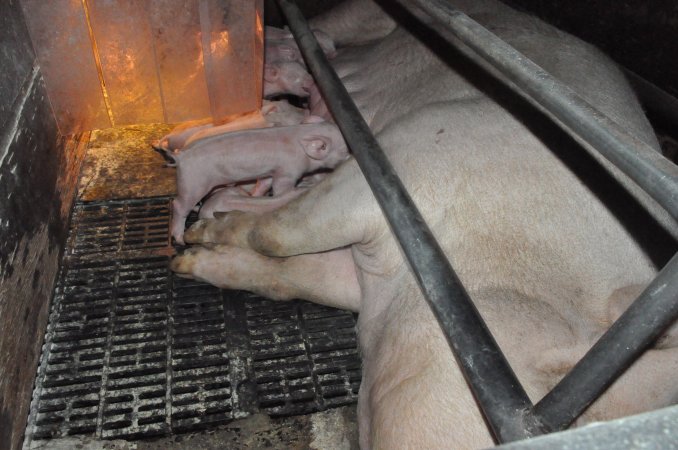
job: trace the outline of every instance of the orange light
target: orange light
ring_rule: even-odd
[[[63,1],[21,0],[22,8],[30,13],[26,20],[50,99],[61,133],[66,134],[99,128],[132,124],[164,122],[178,122],[211,115],[217,120],[258,107],[261,101],[261,80],[263,20],[263,0],[167,0],[147,2],[134,2],[127,0],[67,0]]]
[[[218,57],[222,57],[228,54],[230,50],[229,39],[229,34],[227,30],[224,30],[216,34],[216,37],[211,40],[210,49],[212,54]]]
[[[263,33],[263,27],[262,20],[260,15],[260,11],[256,11],[256,22],[255,24],[256,28],[256,32],[258,36],[262,35]]]

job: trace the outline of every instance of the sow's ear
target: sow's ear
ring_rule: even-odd
[[[324,136],[310,136],[299,140],[307,156],[313,159],[317,160],[321,160],[325,158],[328,154],[330,150],[331,141],[328,137]]]
[[[277,80],[279,77],[279,71],[278,67],[266,64],[264,70],[264,80],[269,82],[273,82]]]

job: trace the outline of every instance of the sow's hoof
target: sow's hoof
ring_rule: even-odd
[[[201,219],[192,225],[189,229],[185,231],[183,237],[185,242],[190,243],[196,243],[209,242],[205,240],[208,229],[209,222],[215,219]]]
[[[174,257],[170,264],[170,269],[175,272],[179,276],[185,278],[194,278],[195,270],[201,254],[205,250],[199,247],[194,247],[186,250],[181,254]]]
[[[235,246],[243,248],[247,248],[247,237],[257,219],[257,215],[238,211],[234,211],[226,213],[221,213],[215,212],[215,219],[201,219],[191,226],[184,234],[184,239],[187,243],[214,244],[222,244]]]

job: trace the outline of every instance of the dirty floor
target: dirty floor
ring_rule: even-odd
[[[90,140],[82,170],[78,188],[78,199],[84,201],[105,200],[175,195],[175,168],[165,167],[165,160],[149,145],[170,131],[173,126],[164,124],[154,124],[152,125],[139,125],[91,131]]]
[[[354,407],[343,407],[309,415],[272,419],[265,415],[259,414],[232,422],[227,425],[197,433],[192,433],[151,440],[131,442],[120,440],[96,440],[89,438],[67,438],[34,442],[29,449],[42,450],[159,450],[170,449],[174,450],[271,449],[303,450],[307,449],[322,450],[355,450],[359,449],[356,421],[356,412]]]
[[[271,418],[260,413],[213,429],[156,439],[132,442],[117,440],[98,440],[90,438],[63,438],[44,441],[33,441],[28,448],[57,450],[73,449],[90,450],[99,449],[126,450],[185,449],[189,450],[230,449],[320,449],[334,450],[358,448],[357,424],[355,406],[346,406],[312,414],[282,418]],[[163,158],[151,148],[150,143],[167,133],[173,127],[164,124],[154,125],[140,125],[93,131],[91,134],[78,188],[78,200],[84,201],[169,196],[175,195],[175,169],[166,167]]]

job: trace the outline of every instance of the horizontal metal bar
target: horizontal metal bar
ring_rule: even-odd
[[[458,46],[460,41],[476,53],[522,91],[530,102],[557,119],[557,123],[569,134],[585,142],[619,168],[665,209],[669,212],[674,219],[678,219],[678,167],[644,142],[630,134],[588,103],[571,89],[556,79],[504,41],[443,0],[395,0],[404,8],[431,27],[453,45]]]
[[[496,439],[501,442],[525,438],[543,432],[526,412],[532,407],[530,401],[432,234],[345,88],[323,54],[298,7],[292,0],[277,0],[284,14],[328,107],[342,132],[401,246],[423,292],[438,321],[483,412]]]
[[[534,407],[534,413],[544,423],[554,430],[562,429],[567,426],[575,419],[623,373],[678,317],[678,254],[676,254],[646,289],[563,379]]]
[[[599,423],[594,426],[587,426],[503,445],[494,448],[493,450],[599,450],[622,449],[669,450],[678,450],[678,404],[659,410]]]

